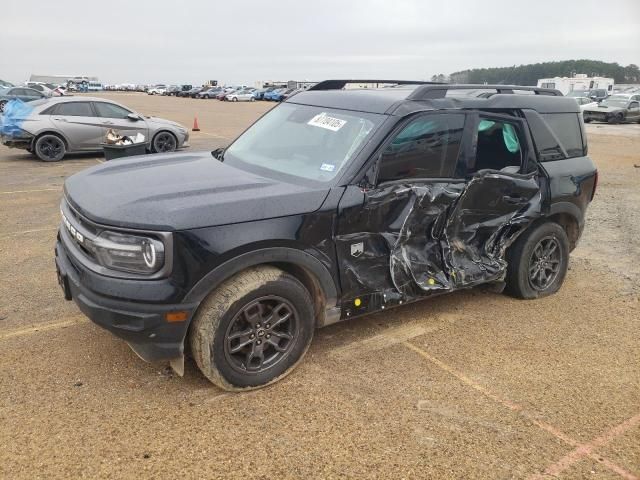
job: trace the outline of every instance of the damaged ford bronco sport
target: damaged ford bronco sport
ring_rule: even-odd
[[[581,114],[576,102],[554,90],[530,87],[451,85],[389,80],[390,88],[344,89],[352,81],[330,80],[295,95],[264,115],[226,148],[204,153],[184,152],[141,157],[110,162],[83,171],[67,179],[61,205],[62,221],[55,250],[58,278],[67,300],[73,299],[88,318],[125,340],[144,361],[168,361],[179,374],[183,373],[185,346],[209,381],[227,390],[255,388],[277,381],[293,369],[309,347],[315,328],[440,294],[491,282],[516,298],[531,299],[555,293],[565,278],[570,254],[582,234],[586,209],[595,194],[598,172],[589,156]]]

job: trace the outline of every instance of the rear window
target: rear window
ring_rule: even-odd
[[[580,124],[578,114],[572,113],[555,113],[551,114],[542,114],[543,117],[560,142],[566,152],[568,157],[577,157],[583,155],[583,145]]]
[[[540,161],[545,162],[586,155],[587,148],[578,113],[552,113],[540,114],[528,110],[525,115],[527,119]]]

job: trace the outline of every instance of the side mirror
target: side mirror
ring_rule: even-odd
[[[131,113],[127,115],[127,118],[132,121],[137,121],[141,120],[141,116],[135,113]]]
[[[211,153],[214,158],[218,160],[223,160],[223,155],[226,148],[227,147],[220,147],[215,149],[211,152]]]

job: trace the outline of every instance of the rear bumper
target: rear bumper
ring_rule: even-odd
[[[22,131],[17,133],[4,133],[0,134],[0,142],[1,144],[10,148],[29,149],[31,146],[34,136],[26,132]]]
[[[123,298],[113,298],[93,291],[87,287],[87,283],[95,283],[95,278],[88,282],[82,282],[83,276],[99,276],[72,262],[62,243],[58,240],[55,249],[55,261],[59,279],[67,300],[73,300],[87,317],[96,324],[126,341],[133,350],[144,360],[150,362],[180,359],[184,353],[184,341],[190,321],[198,304],[163,304],[145,303]],[[165,316],[168,312],[188,311],[186,320],[179,322],[168,322]],[[146,289],[151,281],[135,281],[127,280],[131,289],[136,290],[136,283],[144,284]],[[103,277],[103,281],[123,282],[121,280]]]

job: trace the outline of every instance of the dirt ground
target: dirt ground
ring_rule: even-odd
[[[602,126],[587,125],[591,155],[599,167],[600,184],[581,243],[573,253],[566,283],[557,295],[536,301],[520,301],[480,289],[468,290],[319,330],[307,357],[293,374],[273,386],[249,393],[228,394],[209,384],[189,360],[183,379],[161,365],[145,364],[121,341],[88,321],[72,302],[65,302],[56,281],[53,254],[63,179],[101,161],[93,156],[76,156],[56,164],[44,164],[23,152],[0,147],[0,447],[0,478],[553,478],[639,478],[640,466],[640,125]],[[196,114],[202,131],[192,135],[191,149],[211,149],[230,140],[273,104],[258,102],[240,104],[128,94],[106,94],[144,113],[170,118],[190,126]]]

